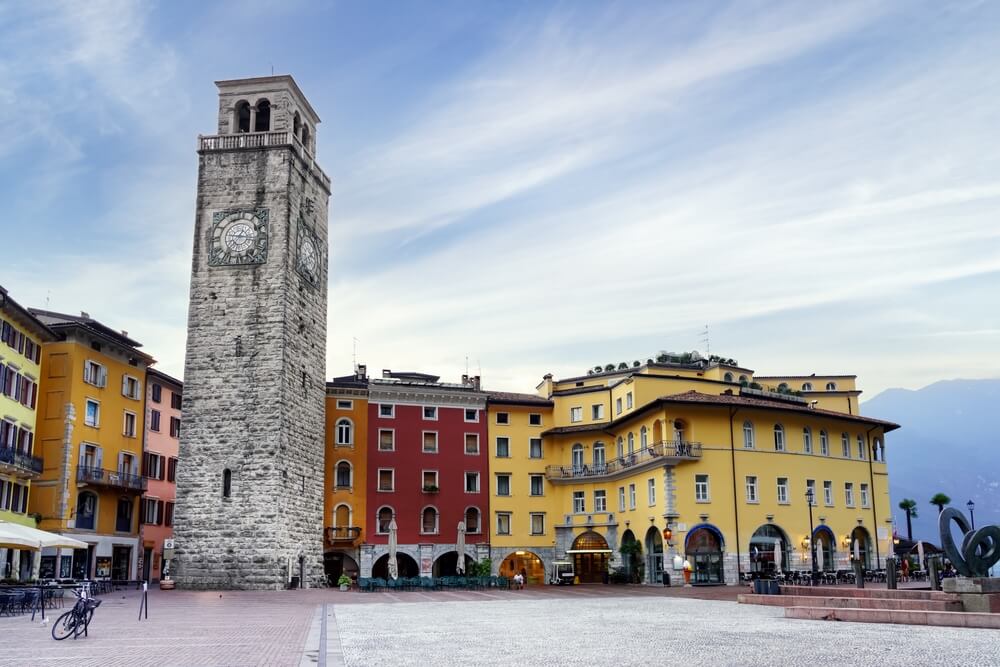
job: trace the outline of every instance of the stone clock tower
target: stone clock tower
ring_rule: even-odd
[[[284,588],[292,577],[305,576],[307,582],[322,571],[324,423],[329,179],[315,162],[315,129],[320,120],[290,75],[215,82],[219,90],[218,133],[198,139],[199,169],[183,399],[183,412],[174,524],[175,554],[170,573],[182,588]]]

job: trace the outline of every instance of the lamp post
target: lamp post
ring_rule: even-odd
[[[814,497],[814,492],[812,488],[808,488],[805,495],[809,511],[809,525],[810,529],[809,538],[809,544],[811,555],[811,571],[812,585],[816,586],[818,577],[818,567],[815,547],[814,532],[812,509]]]
[[[966,504],[969,511],[972,530],[975,530],[974,513],[974,509],[975,505],[971,498]]]

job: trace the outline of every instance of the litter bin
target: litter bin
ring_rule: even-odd
[[[780,593],[779,582],[776,580],[766,580],[766,594],[771,595],[779,595]]]
[[[670,585],[670,576],[669,572],[664,571],[662,574],[662,582],[663,586],[665,586],[669,587]]]
[[[753,588],[754,594],[764,594],[764,581],[758,578],[753,580]]]

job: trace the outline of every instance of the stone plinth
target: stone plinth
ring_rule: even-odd
[[[958,595],[962,602],[964,611],[968,612],[991,613],[1000,613],[1000,578],[973,578],[957,577],[943,580],[942,587],[945,592]]]

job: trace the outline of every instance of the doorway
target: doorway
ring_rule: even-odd
[[[575,571],[580,583],[607,583],[608,563],[611,552],[605,539],[596,532],[589,531],[582,534],[573,542],[572,548],[566,552],[573,554]]]
[[[129,580],[131,553],[133,547],[127,546],[114,546],[112,557],[112,569],[111,578],[114,580]]]

